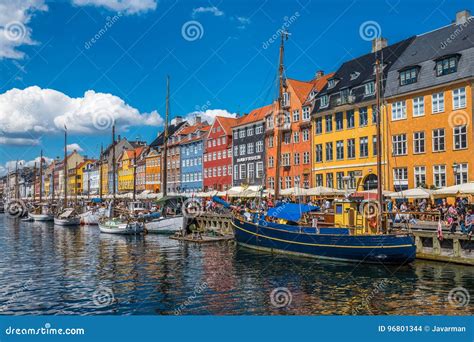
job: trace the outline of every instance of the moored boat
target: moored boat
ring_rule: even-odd
[[[184,218],[181,214],[177,216],[167,217],[160,217],[144,223],[147,232],[152,233],[173,234],[177,232],[182,231],[184,227]]]
[[[145,231],[143,223],[135,221],[124,221],[120,219],[116,218],[112,218],[110,219],[106,219],[99,222],[99,228],[102,233],[115,234],[130,235],[141,234]]]
[[[73,208],[67,208],[58,215],[58,216],[54,217],[54,223],[55,225],[64,226],[76,226],[80,224],[80,217]]]

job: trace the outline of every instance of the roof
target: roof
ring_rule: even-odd
[[[270,104],[253,110],[249,113],[243,116],[238,118],[236,124],[231,128],[233,128],[251,123],[255,122],[262,121],[264,120],[266,115],[273,110],[274,104]]]
[[[438,85],[474,76],[474,30],[474,17],[471,16],[465,24],[458,25],[454,23],[436,30],[416,36],[412,43],[407,48],[401,56],[393,65],[388,73],[384,96],[387,97]],[[436,74],[436,60],[449,55],[459,54],[458,66],[456,72],[438,77]],[[405,85],[400,85],[399,78],[399,70],[414,66],[418,67],[417,82]]]
[[[293,79],[287,78],[287,83],[291,86],[295,93],[301,103],[304,103],[308,97],[313,88],[313,84],[310,82],[301,81]]]
[[[409,38],[388,46],[376,52],[372,52],[343,63],[333,76],[327,79],[328,81],[334,78],[337,82],[333,87],[329,88],[328,82],[321,90],[315,101],[315,106],[313,112],[324,111],[339,106],[340,91],[344,89],[349,89],[352,96],[354,96],[352,103],[356,103],[373,99],[375,99],[375,93],[366,97],[364,93],[364,86],[367,82],[375,81],[374,64],[379,57],[383,66],[384,80],[387,73],[390,68],[402,54],[411,42],[413,41],[414,37]],[[329,95],[329,105],[320,109],[320,98],[325,95]]]
[[[232,117],[230,117],[216,116],[215,120],[219,122],[224,131],[227,135],[231,135],[232,133],[232,127],[238,122],[238,118]]]
[[[168,136],[170,136],[174,134],[183,126],[189,124],[185,121],[181,121],[181,122],[174,124],[169,125],[168,128]],[[160,146],[163,145],[164,141],[164,132],[161,132],[150,145],[152,147]]]
[[[309,82],[313,84],[314,90],[317,90],[315,91],[319,92],[323,89],[326,84],[328,79],[332,78],[335,74],[334,72],[322,76],[318,78],[315,78],[310,81]]]
[[[180,142],[180,144],[187,143],[195,141],[200,140],[204,137],[201,133],[201,135],[190,138],[188,136],[189,134],[193,134],[199,132],[206,132],[210,130],[211,126],[205,121],[203,122],[196,123],[190,126],[186,127],[179,132],[179,135],[183,136],[183,137]]]

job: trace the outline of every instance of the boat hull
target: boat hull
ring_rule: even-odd
[[[35,221],[42,221],[40,222],[48,221],[52,221],[54,220],[54,216],[51,214],[35,214],[29,213],[29,216]]]
[[[143,224],[137,222],[127,223],[115,223],[111,224],[111,223],[106,222],[104,223],[99,223],[99,228],[102,233],[112,234],[129,235],[133,235],[140,234],[144,233],[144,228]]]
[[[145,223],[145,227],[148,233],[167,234],[173,234],[182,230],[184,226],[184,216],[176,216],[178,217],[173,217],[161,218],[151,221]]]
[[[80,217],[74,217],[72,218],[68,218],[64,219],[58,218],[54,218],[54,223],[55,225],[64,226],[76,226],[80,224]]]
[[[416,249],[413,237],[408,235],[381,234],[377,235],[361,235],[357,236],[346,234],[321,234],[298,231],[295,226],[280,225],[272,223],[271,227],[266,221],[261,221],[259,225],[246,221],[234,217],[233,222],[236,241],[240,244],[252,248],[272,252],[292,254],[320,258],[356,262],[392,264],[403,264],[412,262],[416,254]]]

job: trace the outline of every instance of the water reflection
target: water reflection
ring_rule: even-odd
[[[100,234],[98,227],[56,227],[52,223],[22,222],[2,216],[0,220],[0,246],[4,257],[0,260],[1,286],[0,306],[2,314],[153,314],[166,315],[181,314],[220,315],[263,314],[308,315],[337,314],[427,314],[466,315],[474,313],[472,304],[459,307],[448,302],[448,294],[453,288],[462,287],[469,290],[474,288],[474,274],[472,268],[457,265],[418,261],[412,265],[399,267],[387,267],[333,262],[261,253],[239,247],[232,242],[219,244],[195,245],[175,241],[164,236],[152,235],[141,237]],[[277,288],[288,288],[289,305],[277,308],[269,295]],[[111,295],[103,306],[94,301],[98,289],[106,289]]]

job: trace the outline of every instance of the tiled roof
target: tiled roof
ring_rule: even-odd
[[[228,117],[217,116],[216,119],[220,124],[224,131],[227,135],[231,135],[232,133],[232,127],[238,122],[238,118]]]
[[[291,86],[295,93],[301,103],[304,103],[308,97],[308,96],[313,88],[313,84],[309,82],[306,82],[287,78],[287,83]]]
[[[179,134],[184,137],[180,140],[180,144],[185,143],[193,142],[194,141],[201,140],[203,137],[202,133],[200,136],[190,138],[187,136],[191,134],[195,133],[199,131],[202,132],[206,132],[210,130],[211,126],[206,123],[208,122],[201,122],[199,123],[195,123],[194,125],[184,128]]]
[[[177,124],[173,124],[168,126],[168,136],[170,136],[177,132],[180,128],[189,123],[185,122],[187,121],[183,121]],[[159,146],[163,145],[164,136],[164,132],[161,132],[158,136],[150,145],[152,147]]]
[[[334,76],[335,73],[334,72],[321,76],[322,77],[312,79],[312,80],[309,82],[313,84],[314,88],[317,92],[319,92],[323,89],[326,84],[328,79]]]
[[[274,106],[274,104],[270,104],[253,110],[250,113],[238,118],[237,123],[232,128],[248,124],[254,122],[262,121],[264,120],[266,115],[273,110]]]

